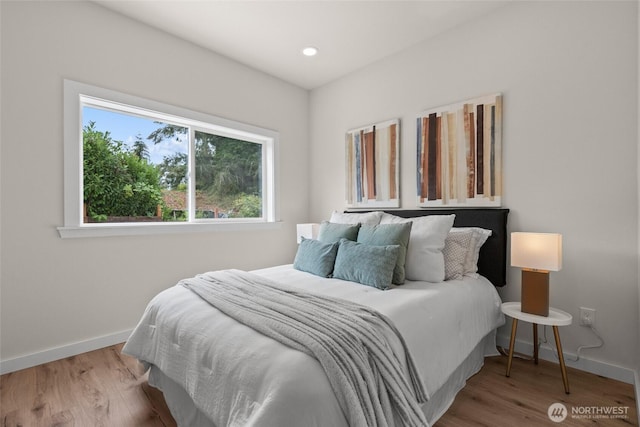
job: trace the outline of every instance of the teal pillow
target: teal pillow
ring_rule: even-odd
[[[302,238],[294,262],[293,267],[298,270],[308,272],[321,277],[330,277],[333,270],[339,243],[324,243],[317,240]]]
[[[323,221],[320,226],[318,237],[318,240],[322,242],[329,243],[339,242],[343,238],[354,241],[357,241],[358,232],[360,228],[360,224],[348,224],[332,223],[327,221]]]
[[[412,222],[393,224],[367,225],[362,225],[357,238],[357,242],[366,244],[379,246],[390,245],[399,245],[399,250],[396,263],[393,274],[392,283],[399,285],[405,283],[405,266],[407,250],[409,243]]]
[[[399,245],[373,246],[342,239],[339,245],[332,277],[336,278],[356,282],[384,290],[388,289],[392,281],[393,272],[399,252]]]

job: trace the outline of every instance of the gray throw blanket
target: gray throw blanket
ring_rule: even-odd
[[[321,364],[350,426],[394,426],[394,413],[403,426],[428,426],[419,404],[426,402],[427,396],[422,382],[403,337],[388,318],[367,307],[340,299],[309,293],[293,288],[283,286],[256,275],[238,270],[225,270],[205,274],[181,281],[181,285],[191,290],[217,309],[236,320],[283,344],[312,356]],[[405,377],[403,366],[385,336],[390,332],[397,336],[404,349],[409,378]]]

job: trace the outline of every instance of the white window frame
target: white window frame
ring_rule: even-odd
[[[64,226],[57,228],[62,238],[158,234],[223,230],[227,231],[278,228],[276,189],[277,184],[276,163],[279,136],[278,132],[134,96],[70,80],[64,79]],[[194,183],[190,184],[188,196],[189,210],[189,218],[187,222],[112,223],[83,223],[83,133],[82,106],[110,109],[117,112],[132,114],[186,127],[191,134],[189,151],[193,154],[195,147],[193,133],[197,130],[263,144],[262,218],[195,219],[195,200],[191,200]],[[193,166],[193,156],[189,155],[189,174]]]

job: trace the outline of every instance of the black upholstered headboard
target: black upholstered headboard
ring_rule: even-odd
[[[461,208],[457,209],[430,209],[408,210],[388,210],[384,212],[405,218],[417,217],[429,215],[444,215],[455,214],[454,227],[469,227],[474,226],[492,230],[492,234],[481,248],[478,264],[478,272],[487,278],[497,287],[503,287],[506,283],[507,249],[507,220],[509,209],[495,208]]]

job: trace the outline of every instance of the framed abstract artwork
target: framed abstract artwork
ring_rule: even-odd
[[[396,208],[400,206],[399,195],[399,143],[400,139],[399,124],[399,119],[395,119],[347,131],[345,148],[346,182],[346,204],[348,208]]]
[[[479,206],[496,207],[501,205],[503,187],[502,174],[502,94],[490,95],[424,111],[417,117],[417,185],[418,207],[450,207]]]

